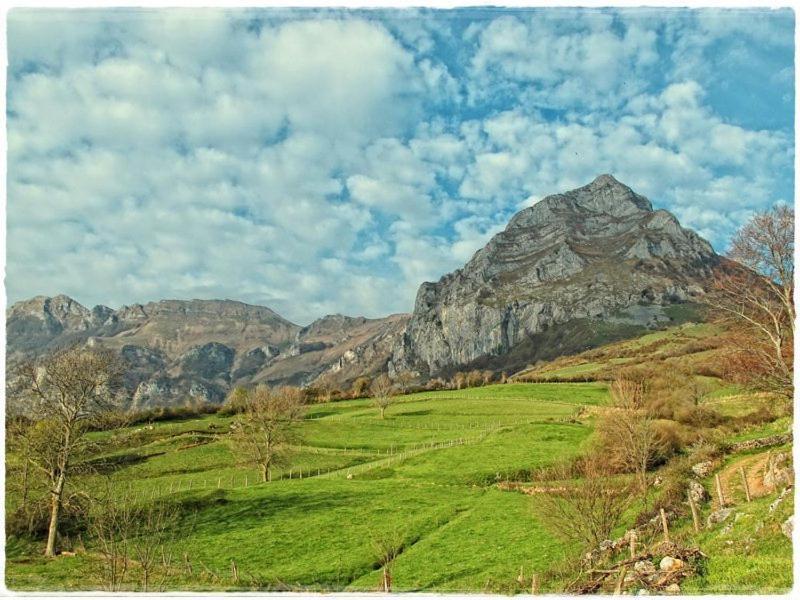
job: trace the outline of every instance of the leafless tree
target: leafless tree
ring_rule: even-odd
[[[466,382],[469,387],[476,387],[481,385],[483,381],[483,373],[479,370],[475,369],[468,372],[466,376]]]
[[[708,302],[722,317],[733,325],[732,342],[738,350],[732,353],[730,364],[732,374],[761,389],[774,392],[789,398],[793,396],[793,350],[795,311],[793,288],[794,282],[794,210],[785,206],[777,206],[765,212],[756,214],[735,236],[731,245],[730,257],[745,267],[728,264],[718,270],[712,292],[708,297]]]
[[[407,370],[403,370],[396,373],[395,380],[400,390],[401,394],[406,394],[409,387],[415,378],[414,373]]]
[[[379,565],[382,569],[381,580],[379,590],[387,593],[391,592],[392,582],[391,569],[394,559],[402,552],[403,546],[403,537],[399,532],[395,531],[389,533],[377,536],[372,541],[373,550]]]
[[[122,589],[128,579],[138,571],[141,591],[163,590],[171,563],[178,526],[177,511],[164,501],[156,501],[142,506],[135,503],[134,499],[114,488],[109,481],[104,495],[96,500],[90,512],[90,532],[95,540],[102,559],[100,563],[100,576],[107,590],[116,591]]]
[[[393,401],[393,395],[394,387],[392,382],[387,374],[381,374],[373,380],[370,388],[373,398],[373,402],[380,412],[380,418],[384,420],[386,409],[390,406]]]
[[[164,502],[158,501],[148,505],[136,514],[135,526],[131,532],[130,543],[133,558],[137,561],[137,565],[141,573],[141,591],[145,592],[152,591],[154,574],[158,571],[162,571],[162,579],[155,584],[156,589],[162,588],[167,574],[165,571],[170,564],[175,540],[177,514],[173,507]]]
[[[333,396],[334,392],[338,391],[338,382],[336,379],[336,373],[329,371],[317,378],[315,385],[319,393],[318,394],[317,401],[330,402]]]
[[[360,398],[366,396],[368,393],[370,388],[371,382],[370,378],[365,376],[361,376],[356,379],[353,384],[352,390],[352,394],[353,398]]]
[[[467,376],[464,372],[456,372],[452,379],[452,386],[456,389],[460,390],[467,385]]]
[[[621,471],[631,471],[635,473],[640,493],[646,498],[648,489],[647,480],[647,471],[663,451],[662,443],[644,401],[644,386],[640,383],[623,379],[616,379],[611,386],[612,406],[599,422],[597,428],[602,447],[601,452],[607,465]]]
[[[248,392],[244,401],[244,409],[233,425],[232,438],[243,462],[258,467],[263,482],[270,481],[272,468],[283,463],[291,452],[291,445],[297,438],[296,424],[302,419],[306,408],[303,402],[303,395],[300,389],[286,386],[274,389],[261,385]]]
[[[556,467],[549,469],[549,474],[553,479],[553,487],[535,496],[534,510],[544,523],[554,534],[571,543],[579,545],[585,550],[597,547],[603,540],[608,539],[629,504],[630,489],[624,482],[613,479],[604,463],[596,457],[580,458],[574,468]]]
[[[17,381],[21,384],[16,391],[27,401],[31,411],[51,425],[57,433],[54,451],[47,455],[55,462],[47,466],[51,479],[51,502],[50,521],[45,556],[55,557],[60,512],[64,495],[64,489],[72,466],[71,461],[83,441],[87,426],[101,419],[104,414],[117,409],[120,403],[119,395],[124,367],[116,355],[110,352],[74,347],[54,353],[37,362],[24,363],[19,369]]]

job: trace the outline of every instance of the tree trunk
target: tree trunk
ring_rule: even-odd
[[[28,481],[29,461],[27,457],[24,462],[22,489],[22,506],[24,511],[27,511],[28,495]]]
[[[381,406],[380,409],[380,415],[381,419],[384,419],[385,417],[385,407]]]
[[[61,502],[66,476],[63,468],[59,473],[55,488],[51,491],[52,497],[51,512],[47,543],[45,554],[46,557],[55,557],[56,553],[56,543],[58,524],[61,506]]]
[[[269,469],[267,465],[261,465],[261,478],[263,483],[266,483],[268,480],[268,473]]]

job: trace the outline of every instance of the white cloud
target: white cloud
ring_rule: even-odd
[[[36,294],[66,292],[85,302],[115,305],[168,297],[230,297],[269,305],[300,323],[332,311],[373,316],[410,309],[418,286],[460,266],[520,209],[545,196],[585,184],[600,172],[611,172],[707,236],[721,249],[727,236],[754,208],[791,200],[793,133],[783,128],[753,126],[720,114],[715,79],[701,66],[710,44],[729,41],[731,30],[780,50],[784,41],[770,42],[773,20],[737,17],[735,27],[716,19],[666,18],[659,12],[538,11],[479,18],[469,25],[424,12],[351,16],[338,11],[281,14],[214,10],[49,12],[17,10],[10,17],[8,236],[7,285],[11,301]],[[790,51],[776,69],[763,77],[782,90],[794,80]],[[674,68],[664,75],[654,75],[670,60]]]

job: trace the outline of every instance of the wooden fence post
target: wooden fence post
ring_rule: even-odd
[[[751,502],[751,497],[748,483],[746,475],[744,468],[740,466],[739,469],[742,480],[744,490],[747,503]]]
[[[531,594],[533,595],[537,595],[539,591],[539,578],[537,573],[533,573],[531,581]]]
[[[629,540],[630,548],[630,557],[633,558],[636,556],[636,551],[637,535],[635,530],[632,530]]]
[[[664,539],[665,543],[670,541],[669,535],[668,524],[666,514],[662,507],[660,510]]]
[[[694,529],[695,533],[699,533],[700,529],[700,520],[699,515],[698,508],[692,495],[690,490],[687,490],[687,496],[691,511]]]
[[[623,565],[620,571],[618,579],[614,591],[614,595],[621,595],[622,588],[627,570],[627,565]]]
[[[234,583],[238,584],[239,580],[238,569],[234,560],[232,558],[231,563],[231,568],[232,576]]]
[[[724,497],[720,479],[719,474],[715,474],[715,481],[717,494],[718,498],[718,502],[721,508],[725,506],[725,499]]]

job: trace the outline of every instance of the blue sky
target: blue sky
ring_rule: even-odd
[[[732,234],[753,212],[794,198],[794,13],[789,10],[670,10],[480,9],[393,11],[189,10],[13,11],[9,14],[7,265],[8,302],[39,294],[67,293],[85,304],[119,305],[165,298],[231,298],[269,306],[303,325],[328,312],[374,316],[410,311],[418,285],[459,267],[519,210],[550,194],[575,188],[608,171],[706,237],[721,252]]]

